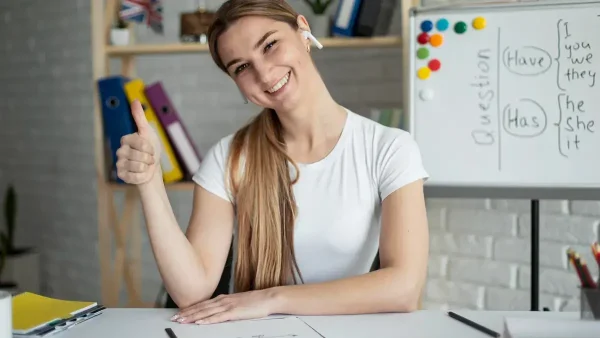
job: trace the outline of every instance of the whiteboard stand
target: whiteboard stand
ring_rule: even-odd
[[[597,60],[600,46],[600,1],[587,0],[539,1],[505,2],[449,5],[434,7],[414,7],[409,12],[409,36],[407,121],[409,132],[414,136],[422,155],[423,163],[431,178],[425,183],[426,197],[455,197],[526,199],[531,201],[531,311],[539,311],[539,243],[540,221],[539,199],[598,200],[600,195],[600,156],[596,153],[600,139],[600,64]]]
[[[539,311],[539,230],[540,226],[539,221],[540,214],[539,205],[539,200],[533,199],[531,203],[531,268],[531,305],[530,307],[531,311]]]

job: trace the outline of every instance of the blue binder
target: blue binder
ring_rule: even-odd
[[[338,7],[335,14],[332,29],[332,35],[342,37],[352,37],[354,34],[355,25],[361,6],[361,0],[340,0]]]
[[[126,135],[136,132],[137,130],[131,111],[130,105],[125,93],[124,88],[125,83],[129,81],[129,78],[119,75],[115,75],[101,78],[97,81],[101,111],[103,120],[103,126],[106,148],[109,171],[109,180],[121,183],[125,183],[117,177],[116,164],[117,158],[116,153],[120,146],[121,138]]]

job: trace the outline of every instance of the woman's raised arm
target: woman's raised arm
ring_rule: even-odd
[[[139,101],[134,101],[132,105],[132,112],[138,131],[122,138],[122,144],[117,152],[118,160],[116,165],[119,177],[127,183],[138,185],[148,232],[151,245],[159,271],[167,291],[179,307],[185,307],[209,298],[214,291],[221,276],[231,243],[234,218],[232,203],[196,185],[194,192],[193,210],[186,234],[182,231],[176,219],[166,191],[160,166],[160,144],[157,134],[149,124]]]

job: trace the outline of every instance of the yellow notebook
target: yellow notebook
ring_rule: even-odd
[[[12,318],[13,328],[13,333],[27,333],[57,321],[75,316],[80,313],[94,308],[99,305],[95,302],[91,302],[71,301],[51,298],[28,292],[24,292],[13,297],[12,304],[13,320]]]
[[[143,107],[149,124],[155,129],[162,145],[160,162],[163,173],[163,179],[165,183],[177,182],[183,178],[183,172],[177,160],[166,133],[152,106],[149,102],[144,91],[145,85],[142,79],[134,79],[127,82],[124,86],[125,92],[130,103],[136,99],[139,100]]]

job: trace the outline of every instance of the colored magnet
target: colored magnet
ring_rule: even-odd
[[[428,32],[432,30],[433,28],[433,24],[430,20],[426,20],[421,23],[421,30],[424,32]]]
[[[432,71],[436,71],[440,69],[441,65],[440,61],[436,59],[433,59],[429,61],[428,66]]]
[[[448,28],[449,24],[448,20],[443,18],[437,21],[436,26],[437,30],[442,32],[446,30]]]
[[[455,24],[454,29],[456,33],[461,34],[465,32],[466,32],[467,28],[467,24],[461,21]]]
[[[431,70],[427,67],[422,67],[417,71],[417,75],[419,79],[426,79],[430,76],[431,72]]]
[[[429,42],[429,35],[426,33],[421,33],[417,38],[418,43],[423,44],[425,44]]]
[[[440,34],[435,34],[431,36],[430,40],[430,44],[434,47],[438,47],[442,45],[443,41],[443,36]]]
[[[424,101],[429,101],[433,99],[434,95],[433,91],[430,89],[422,89],[419,94],[421,99]]]
[[[482,17],[478,17],[474,19],[472,24],[475,29],[480,30],[485,28],[486,24],[486,20]]]
[[[429,50],[426,48],[424,47],[422,47],[417,50],[417,57],[420,59],[426,59],[429,55]]]

